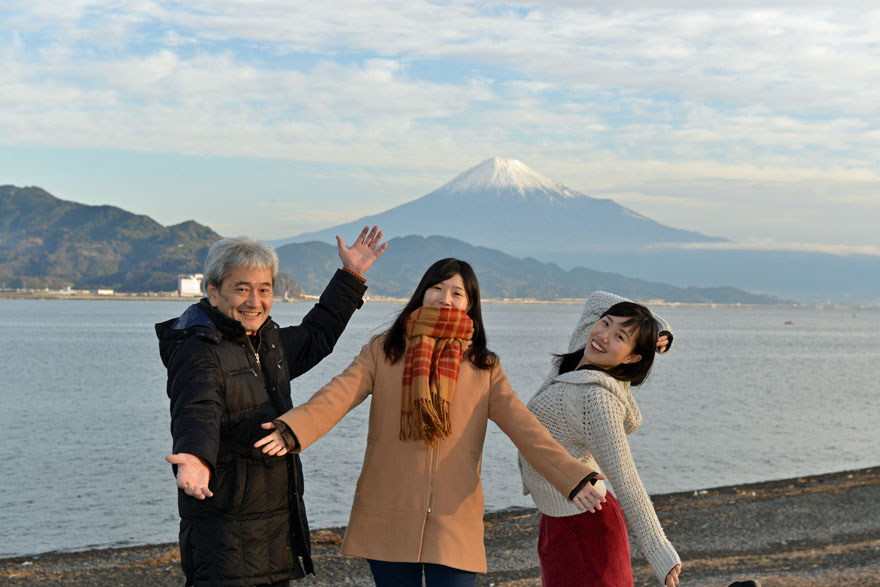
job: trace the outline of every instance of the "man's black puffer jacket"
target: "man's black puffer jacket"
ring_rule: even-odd
[[[337,271],[318,302],[298,326],[281,328],[269,318],[254,337],[249,337],[240,323],[213,308],[205,299],[189,307],[180,317],[156,325],[161,358],[168,371],[167,393],[171,401],[171,426],[174,453],[190,453],[203,458],[211,469],[210,488],[214,496],[201,501],[178,490],[181,562],[188,584],[219,586],[260,585],[295,578],[314,572],[310,556],[309,529],[304,507],[302,470],[299,456],[268,457],[252,445],[268,432],[260,427],[292,407],[290,380],[305,372],[330,353],[354,311],[361,306],[365,285],[348,272]]]

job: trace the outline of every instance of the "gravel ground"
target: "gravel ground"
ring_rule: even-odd
[[[667,534],[683,560],[682,586],[726,586],[734,580],[757,579],[766,587],[863,586],[880,585],[880,466],[863,470],[682,493],[653,496],[654,503]],[[183,584],[176,543],[160,545],[70,553],[55,553],[0,560],[0,585],[131,586]],[[486,515],[486,540],[489,574],[478,576],[477,586],[531,587],[540,585],[536,548],[538,516],[533,509],[512,509]],[[371,585],[368,568],[361,560],[339,556],[338,547],[344,528],[335,528],[313,532],[314,556],[317,574],[295,584],[299,586]],[[654,586],[659,584],[633,545],[636,585]]]

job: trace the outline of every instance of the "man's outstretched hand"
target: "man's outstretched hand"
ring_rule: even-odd
[[[383,234],[376,225],[370,230],[367,226],[363,229],[351,247],[347,247],[341,237],[337,235],[338,253],[344,267],[362,276],[377,258],[383,254],[387,247],[387,243],[381,244]]]
[[[177,466],[177,485],[188,495],[201,500],[214,496],[208,486],[210,479],[210,469],[203,459],[190,453],[176,453],[165,457],[166,461]]]

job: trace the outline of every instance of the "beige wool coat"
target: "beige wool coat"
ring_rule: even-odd
[[[404,359],[392,365],[382,349],[383,336],[376,336],[365,346],[349,367],[301,405],[279,417],[295,433],[301,452],[327,432],[348,412],[372,394],[366,451],[341,552],[347,555],[384,561],[433,563],[473,572],[486,572],[483,517],[484,506],[480,475],[482,451],[488,420],[494,421],[538,471],[567,496],[593,469],[570,456],[551,436],[513,391],[499,362],[492,369],[482,370],[464,360],[451,404],[451,434],[434,447],[418,441],[399,440]],[[511,475],[516,474],[515,464],[511,462]]]

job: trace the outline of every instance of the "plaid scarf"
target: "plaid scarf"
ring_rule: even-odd
[[[449,409],[467,342],[471,340],[474,330],[472,321],[464,310],[444,307],[421,307],[406,317],[404,326],[408,341],[404,364],[400,440],[421,440],[433,445],[450,434]]]

